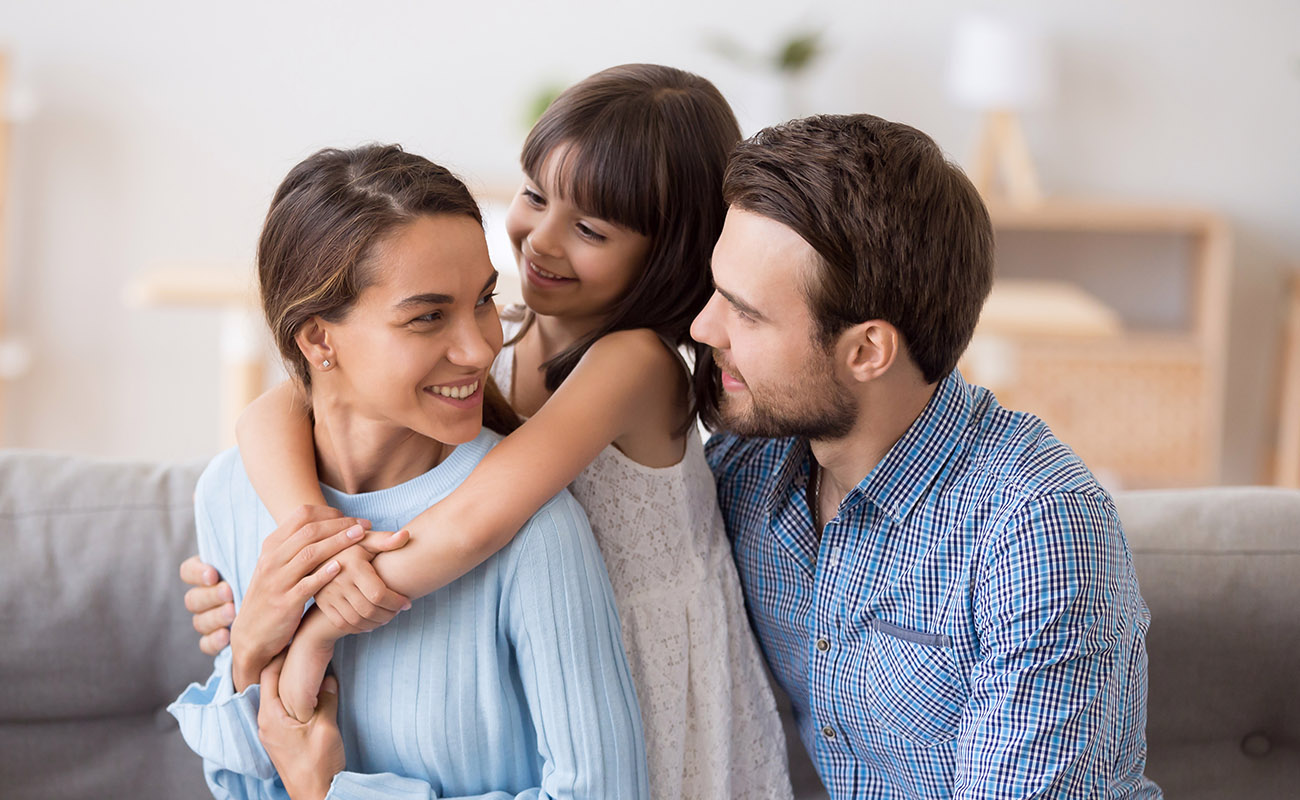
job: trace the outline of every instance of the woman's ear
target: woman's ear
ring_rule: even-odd
[[[319,317],[313,316],[304,323],[295,335],[295,341],[300,350],[313,369],[324,370],[330,370],[336,363],[336,357],[331,344],[331,339],[328,327]]]
[[[870,320],[849,328],[841,334],[836,346],[837,361],[855,381],[862,383],[870,382],[887,372],[901,354],[902,343],[900,333],[894,325],[882,320]]]

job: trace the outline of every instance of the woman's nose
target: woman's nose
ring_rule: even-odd
[[[476,320],[470,319],[459,325],[452,346],[448,352],[448,358],[456,365],[485,369],[491,365],[496,356],[498,348],[493,346]]]

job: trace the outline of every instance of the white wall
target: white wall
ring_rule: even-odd
[[[391,140],[447,164],[481,187],[513,182],[525,107],[535,88],[548,81],[570,82],[613,63],[654,60],[698,71],[717,82],[752,129],[766,100],[752,78],[708,51],[704,41],[719,30],[756,45],[773,43],[781,31],[806,23],[826,26],[832,51],[806,83],[800,111],[864,111],[915,124],[960,159],[969,152],[975,120],[950,104],[943,86],[945,60],[954,23],[974,5],[950,0],[908,4],[821,3],[804,12],[774,0],[634,4],[491,2],[487,3],[264,1],[239,0],[218,4],[154,0],[0,0],[0,43],[15,59],[16,79],[38,104],[31,117],[14,128],[9,214],[7,328],[28,338],[37,352],[32,372],[8,387],[5,444],[153,458],[201,457],[217,448],[217,312],[126,308],[123,286],[147,270],[174,265],[247,265],[270,192],[291,165],[320,146]],[[1062,98],[1025,120],[1044,183],[1050,193],[1210,206],[1228,215],[1237,232],[1226,478],[1253,481],[1270,445],[1282,267],[1300,260],[1300,5],[1292,0],[1197,1],[987,2],[980,9],[1016,14],[1038,23],[1057,42],[1062,60]]]

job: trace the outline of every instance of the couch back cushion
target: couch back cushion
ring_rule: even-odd
[[[1116,498],[1143,594],[1153,614],[1149,635],[1148,775],[1163,787],[1167,796],[1179,798],[1292,797],[1300,783],[1300,561],[1300,491],[1243,487],[1189,490],[1121,492]]]
[[[0,774],[5,775],[4,797],[206,797],[199,759],[187,750],[164,707],[190,682],[206,678],[212,662],[198,651],[177,571],[179,562],[196,551],[192,498],[202,463],[167,465],[96,461],[61,454],[0,450],[0,686]]]

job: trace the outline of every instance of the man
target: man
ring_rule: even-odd
[[[1144,777],[1147,619],[1114,503],[1077,457],[1034,416],[1002,409],[988,391],[967,384],[954,368],[974,329],[992,280],[992,233],[987,213],[970,181],[918,130],[865,115],[812,117],[762,131],[735,151],[723,185],[729,214],[712,260],[716,292],[694,323],[691,335],[712,347],[720,391],[702,393],[703,417],[729,430],[710,439],[708,451],[752,620],[773,674],[792,699],[802,738],[833,797],[1160,797],[1159,789]]]

